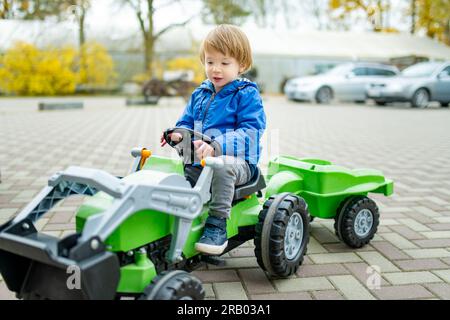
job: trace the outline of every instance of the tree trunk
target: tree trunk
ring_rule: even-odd
[[[81,48],[84,44],[86,40],[85,33],[85,27],[86,9],[82,6],[81,5],[82,11],[79,22],[79,47]]]
[[[413,34],[415,33],[416,17],[416,10],[417,12],[416,4],[416,0],[411,0],[411,26],[410,33]]]
[[[86,41],[85,32],[85,26],[86,10],[84,6],[80,4],[81,12],[78,23],[79,23],[79,40],[79,45],[80,63],[80,67],[84,72],[85,78],[81,80],[84,83],[89,83],[89,81],[87,71],[85,46],[84,45]]]
[[[155,56],[155,44],[158,38],[163,34],[174,27],[186,25],[193,17],[189,19],[182,23],[175,23],[170,25],[156,33],[155,34],[153,16],[155,12],[154,4],[154,0],[146,0],[148,15],[147,13],[147,17],[143,17],[142,13],[139,6],[133,6],[134,10],[135,9],[141,31],[142,32],[144,48],[144,62],[143,71],[148,74],[151,79],[155,74],[154,66],[153,64]],[[130,1],[127,2],[131,3]]]
[[[378,16],[377,27],[378,31],[382,31],[384,28],[384,21],[383,16],[384,12],[383,7],[382,0],[378,0],[377,6],[378,10]]]
[[[448,20],[447,21],[445,31],[445,43],[450,46],[450,19]]]
[[[147,32],[144,36],[144,63],[145,63],[144,67],[144,71],[149,75],[150,79],[152,79],[154,74],[153,71],[154,48],[154,42],[153,35],[152,35]]]
[[[147,0],[148,13],[147,17],[148,23],[148,29],[145,40],[146,41],[145,48],[145,55],[146,67],[150,77],[150,79],[153,78],[154,74],[153,66],[154,52],[154,44],[155,40],[154,35],[154,29],[153,12],[154,14],[153,0]]]
[[[148,14],[146,20],[148,22],[148,26],[145,25],[145,21],[139,8],[135,9],[138,11],[136,13],[139,23],[143,38],[144,50],[144,59],[143,72],[148,74],[151,80],[153,77],[153,69],[154,47],[155,37],[153,33],[154,31],[153,15],[154,11],[153,4],[153,0],[147,0],[147,4]]]

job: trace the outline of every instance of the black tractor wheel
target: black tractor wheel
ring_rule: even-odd
[[[300,265],[302,264],[309,240],[309,216],[306,202],[300,197],[287,193],[284,193],[271,197],[266,201],[259,215],[259,220],[255,229],[255,256],[260,267],[273,277],[288,277],[295,273]]]
[[[156,276],[146,288],[139,300],[203,300],[205,295],[204,289],[200,280],[186,272],[181,270],[177,270],[175,271],[165,271]]]
[[[448,108],[450,106],[450,102],[440,102],[440,106],[444,108]]]
[[[379,223],[379,211],[375,202],[367,197],[363,196],[353,196],[355,197],[350,197],[343,201],[335,217],[334,229],[338,238],[352,248],[360,248],[369,243],[373,238],[377,230]]]

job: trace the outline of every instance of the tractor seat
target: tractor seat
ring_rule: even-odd
[[[236,186],[234,194],[234,197],[233,202],[236,201],[243,199],[246,197],[251,195],[265,188],[266,186],[265,180],[263,174],[262,176],[260,168],[256,167],[256,169],[251,180],[245,184],[244,185]]]

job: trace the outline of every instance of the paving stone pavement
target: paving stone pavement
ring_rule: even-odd
[[[282,97],[269,96],[264,98],[269,128],[264,138],[264,152],[261,165],[264,170],[270,157],[279,154],[288,154],[300,157],[323,158],[346,167],[378,169],[395,181],[395,195],[388,198],[378,195],[372,195],[380,208],[381,222],[378,233],[370,245],[358,250],[348,248],[339,242],[333,232],[333,221],[317,219],[311,224],[311,243],[303,265],[294,276],[287,280],[269,279],[258,266],[253,251],[253,243],[249,242],[225,255],[227,263],[224,267],[206,266],[194,272],[204,283],[207,299],[450,299],[450,110],[435,108],[415,110],[403,105],[384,107],[344,104],[325,106],[288,102]],[[179,99],[162,99],[157,107],[125,107],[125,98],[83,98],[86,107],[82,110],[53,111],[39,112],[36,107],[39,101],[81,100],[81,98],[68,98],[16,99],[0,98],[0,223],[4,223],[20,211],[45,185],[50,175],[71,165],[101,168],[115,175],[126,175],[129,171],[132,161],[129,151],[134,146],[145,146],[156,154],[175,156],[170,148],[159,148],[159,138],[163,129],[172,126],[183,109],[183,101]],[[61,237],[73,232],[76,209],[84,199],[74,198],[65,201],[40,220],[37,227],[45,233]],[[12,295],[0,277],[0,299],[15,299]],[[381,276],[378,289],[368,285],[377,283],[377,275]],[[372,265],[379,265],[379,273],[368,267]]]

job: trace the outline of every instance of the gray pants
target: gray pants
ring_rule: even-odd
[[[221,218],[229,218],[234,195],[235,187],[247,183],[251,178],[250,168],[246,161],[240,158],[229,156],[221,156],[225,164],[223,168],[214,170],[212,181],[212,197],[209,208],[209,215]]]

